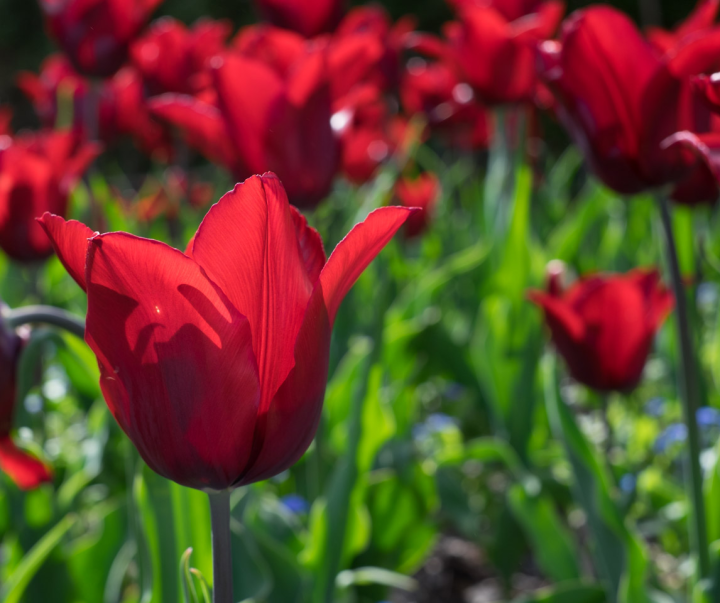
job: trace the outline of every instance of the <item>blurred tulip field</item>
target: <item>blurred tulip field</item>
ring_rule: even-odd
[[[240,3],[172,0],[0,0],[0,459],[0,602],[25,603],[720,603],[720,87],[720,1],[619,0],[610,4],[555,0],[388,0],[379,5],[331,0],[254,0]]]

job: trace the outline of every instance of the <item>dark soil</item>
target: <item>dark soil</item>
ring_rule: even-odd
[[[410,593],[399,591],[394,592],[390,598],[391,603],[497,603],[509,600],[500,579],[479,548],[471,542],[452,536],[443,536],[424,565],[414,576],[418,583],[417,592]],[[528,573],[519,573],[513,576],[510,599],[525,593],[531,593],[547,584],[533,568],[523,568]]]

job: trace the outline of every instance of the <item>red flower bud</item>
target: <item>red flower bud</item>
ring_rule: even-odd
[[[566,291],[556,291],[549,294],[539,291],[530,291],[529,299],[544,309],[546,322],[551,332],[553,342],[567,363],[570,372],[575,379],[591,388],[601,391],[629,391],[638,384],[656,332],[673,307],[673,295],[660,283],[657,271],[635,270],[623,275],[594,276],[580,280]]]

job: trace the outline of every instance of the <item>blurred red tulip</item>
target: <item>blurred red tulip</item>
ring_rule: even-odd
[[[569,290],[550,293],[532,291],[529,295],[531,300],[542,308],[555,345],[565,360],[572,375],[576,380],[598,391],[630,391],[639,383],[656,332],[673,307],[673,295],[661,284],[658,272],[653,270],[635,270],[623,275],[593,276],[578,281]]]
[[[408,50],[417,54],[408,60],[400,85],[400,98],[405,112],[410,115],[423,114],[427,120],[430,127],[438,132],[453,146],[469,149],[486,147],[489,139],[489,122],[486,110],[477,102],[472,87],[461,79],[458,68],[452,59],[450,51],[442,40],[428,34],[414,34],[408,37],[407,46]]]
[[[167,162],[171,160],[173,154],[172,133],[166,125],[155,119],[151,113],[143,87],[143,81],[140,74],[135,68],[129,66],[123,68],[114,76],[105,82],[101,91],[99,105],[99,133],[102,140],[110,144],[122,136],[128,136],[142,152],[160,161]]]
[[[689,77],[713,69],[720,59],[720,34],[716,32],[690,40],[664,60],[657,55],[627,16],[609,7],[597,6],[577,12],[564,23],[561,43],[547,42],[540,47],[541,73],[559,101],[558,113],[595,173],[605,184],[623,194],[630,194],[672,183],[676,185],[674,196],[680,202],[695,203],[715,200],[717,189],[706,167],[676,145],[662,145],[665,139],[677,131],[706,132],[713,128],[708,109],[698,101]]]
[[[698,0],[696,7],[687,19],[672,31],[665,30],[658,27],[648,27],[647,32],[647,37],[649,41],[662,55],[676,50],[684,42],[693,36],[700,34],[713,27],[720,5],[720,0]]]
[[[401,177],[396,184],[395,194],[403,207],[416,207],[421,209],[409,217],[405,224],[405,235],[409,238],[419,236],[427,229],[432,219],[437,201],[440,195],[440,183],[437,175],[431,172],[424,172],[416,178]]]
[[[243,56],[263,62],[277,72],[283,78],[288,76],[295,63],[307,53],[309,42],[297,33],[269,25],[262,24],[245,27],[240,30],[232,41],[232,46]]]
[[[10,435],[13,425],[13,418],[16,401],[16,390],[18,361],[23,344],[23,340],[0,320],[0,468],[22,490],[34,489],[43,483],[51,481],[52,477],[49,469],[44,463],[17,447],[13,442]]]
[[[370,34],[378,40],[383,50],[379,63],[379,72],[380,78],[374,83],[384,90],[389,90],[395,88],[399,82],[401,67],[401,56],[407,37],[415,30],[416,20],[414,16],[406,16],[393,23],[388,12],[381,6],[375,4],[356,7],[349,11],[340,24],[334,34],[336,38],[341,38],[361,34]]]
[[[327,376],[331,329],[339,304],[358,277],[412,212],[404,208],[379,208],[345,237],[327,261],[319,235],[289,203],[280,181],[272,174],[252,177],[224,196],[208,213],[185,254],[162,243],[124,233],[94,234],[85,225],[46,214],[41,220],[66,268],[88,295],[86,340],[99,359],[102,391],[113,415],[151,468],[168,479],[202,490],[222,490],[264,480],[290,467],[302,456],[315,434],[321,412]]]
[[[172,153],[171,132],[150,115],[146,102],[143,81],[138,71],[132,67],[124,67],[112,77],[104,80],[94,93],[98,98],[90,99],[90,83],[75,71],[69,61],[63,55],[57,54],[49,57],[42,63],[39,75],[22,71],[17,78],[17,85],[30,100],[43,125],[50,129],[57,123],[59,102],[69,103],[63,109],[69,113],[63,117],[63,126],[71,126],[79,137],[89,138],[91,134],[88,130],[86,115],[90,108],[90,103],[97,104],[98,120],[98,131],[94,134],[107,145],[114,144],[121,136],[129,136],[141,151],[163,161],[167,161]]]
[[[537,93],[538,83],[535,67],[535,45],[553,36],[562,18],[565,4],[558,0],[548,0],[537,5],[537,11],[515,20],[510,20],[497,7],[466,2],[458,10],[459,22],[448,24],[446,34],[468,82],[473,86],[481,101],[490,104],[501,104],[527,102],[533,101]]]
[[[341,146],[341,171],[353,183],[362,184],[373,178],[380,165],[391,157],[394,151],[395,143],[392,130],[392,120],[386,103],[378,89],[372,85],[364,85],[356,88],[340,100],[331,120],[331,124]]]
[[[314,0],[310,3],[306,0],[255,0],[255,5],[263,16],[275,26],[294,31],[308,38],[331,31],[337,26],[344,12],[344,0]]]
[[[153,12],[163,0],[39,0],[50,33],[70,59],[76,70],[84,75],[92,77],[107,77],[113,75],[126,60],[129,45],[148,21]]]
[[[15,137],[0,137],[0,248],[9,256],[17,261],[30,262],[44,259],[52,254],[52,245],[35,219],[47,211],[61,215],[65,215],[69,193],[81,175],[99,153],[99,145],[92,143],[79,143],[77,136],[68,131],[55,131]]]
[[[324,52],[306,50],[289,71],[287,77],[283,77],[272,67],[258,60],[250,59],[236,53],[227,53],[214,64],[214,88],[217,94],[217,105],[186,95],[166,94],[151,100],[150,107],[156,115],[173,123],[185,131],[189,143],[212,160],[225,164],[238,180],[250,174],[273,170],[282,178],[292,203],[299,207],[313,207],[329,193],[338,163],[339,154],[338,143],[330,126],[331,102]]]
[[[140,73],[150,95],[156,95],[166,92],[175,92],[195,94],[211,86],[210,59],[215,55],[223,51],[226,40],[230,34],[232,26],[229,22],[200,19],[190,28],[172,17],[164,17],[152,23],[147,32],[135,41],[130,48],[131,61]]]
[[[17,84],[20,89],[31,102],[43,126],[51,129],[56,126],[59,97],[64,95],[73,113],[69,117],[74,127],[80,132],[84,131],[85,125],[83,121],[86,99],[89,87],[87,80],[77,73],[68,59],[63,54],[53,54],[43,61],[38,75],[31,72],[23,71],[19,72],[16,79]]]

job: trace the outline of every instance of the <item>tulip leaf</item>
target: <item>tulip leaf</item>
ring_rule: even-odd
[[[578,563],[579,554],[567,529],[561,522],[551,500],[547,497],[540,494],[531,494],[520,484],[514,484],[508,493],[508,499],[512,512],[531,543],[538,563],[548,577],[557,582],[581,578]]]
[[[0,599],[5,603],[20,603],[24,592],[33,577],[44,562],[78,520],[77,514],[68,514],[43,536],[23,558],[9,578],[5,585],[0,588]]]
[[[91,528],[81,537],[74,540],[68,548],[67,557],[68,570],[77,590],[85,601],[102,601],[105,596],[107,580],[114,562],[125,542],[127,529],[127,510],[124,504],[112,502],[103,502],[88,512],[88,524]]]
[[[513,603],[606,603],[607,600],[604,589],[599,585],[588,584],[577,581],[570,581],[559,584],[555,586],[543,589],[530,596],[524,596],[514,600]]]
[[[555,360],[551,354],[546,354],[542,362],[546,408],[553,432],[563,442],[566,454],[572,468],[574,480],[574,497],[586,513],[589,529],[592,535],[593,553],[596,559],[598,570],[604,581],[609,603],[644,603],[650,601],[645,586],[647,563],[646,553],[640,539],[628,525],[628,520],[622,517],[612,494],[612,487],[606,468],[579,428],[574,417],[562,399],[558,389]]]

